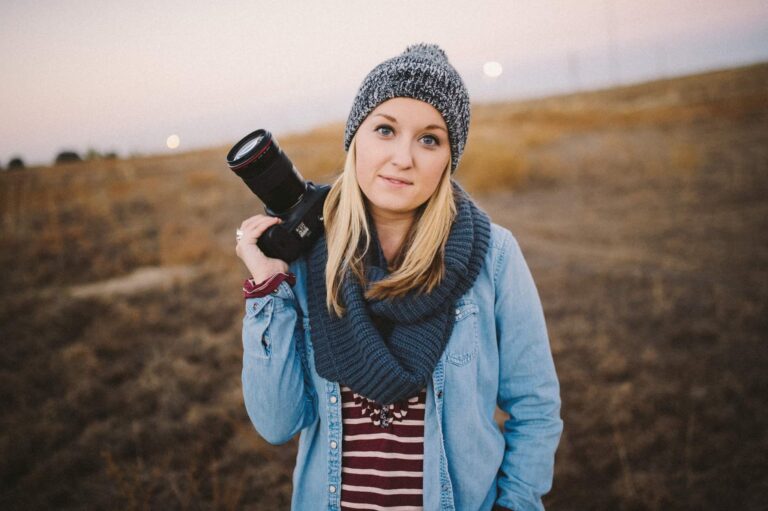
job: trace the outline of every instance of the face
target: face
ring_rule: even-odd
[[[357,181],[366,198],[373,217],[382,220],[413,216],[417,208],[428,200],[435,191],[451,158],[447,127],[440,113],[428,103],[410,98],[398,97],[386,101],[377,106],[365,119],[356,132],[356,173]]]

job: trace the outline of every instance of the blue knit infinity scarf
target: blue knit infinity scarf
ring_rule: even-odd
[[[490,241],[490,218],[479,209],[459,184],[452,180],[457,209],[457,214],[449,234],[445,249],[446,273],[441,283],[428,294],[413,291],[396,300],[365,300],[363,287],[350,272],[343,281],[340,293],[347,312],[340,318],[328,313],[325,303],[326,287],[324,275],[327,258],[327,244],[324,235],[314,244],[308,255],[308,304],[316,370],[325,379],[349,386],[353,391],[381,405],[388,405],[416,395],[427,384],[453,330],[455,302],[472,286],[482,266]],[[369,285],[388,276],[387,266],[374,229],[365,270]]]

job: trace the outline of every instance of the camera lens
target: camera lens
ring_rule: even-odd
[[[240,159],[247,154],[263,139],[263,135],[259,135],[254,138],[248,141],[239,149],[234,157],[235,161]]]
[[[306,189],[306,182],[293,164],[283,152],[269,131],[261,129],[249,134],[232,147],[227,156],[227,164],[263,202],[271,214],[278,215],[288,211],[301,200]]]

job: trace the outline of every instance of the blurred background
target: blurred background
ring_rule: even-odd
[[[253,430],[243,407],[240,382],[243,266],[234,254],[234,228],[263,207],[224,163],[227,150],[256,127],[270,129],[304,177],[330,183],[343,164],[343,127],[359,83],[374,66],[417,42],[439,43],[464,79],[473,102],[469,141],[456,177],[496,222],[510,229],[520,243],[541,295],[562,393],[565,428],[557,456],[554,484],[544,503],[551,510],[765,509],[768,498],[768,351],[765,346],[768,319],[768,6],[765,2],[565,0],[415,3],[398,0],[380,6],[340,2],[130,2],[4,2],[0,4],[0,263],[3,269],[0,285],[0,506],[4,509],[288,509],[297,441],[270,446]]]

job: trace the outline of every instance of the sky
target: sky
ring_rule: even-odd
[[[386,2],[340,1],[185,1],[1,0],[0,11],[0,167],[17,155],[28,164],[49,164],[61,150],[115,152],[120,156],[162,154],[207,147],[229,145],[256,128],[268,128],[278,139],[282,133],[308,130],[321,123],[345,121],[360,82],[374,66],[417,42],[438,43],[463,78],[473,103],[530,98],[630,83],[768,60],[768,3],[764,0],[644,0],[568,0],[424,1],[390,0]]]

